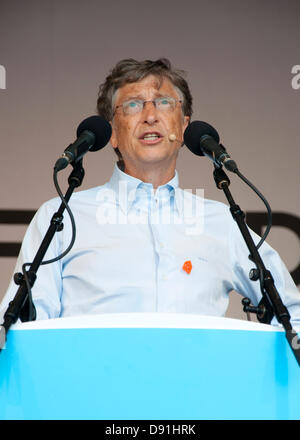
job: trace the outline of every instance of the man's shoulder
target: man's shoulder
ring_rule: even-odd
[[[105,191],[109,189],[108,183],[105,183],[105,184],[87,189],[74,192],[71,197],[69,201],[69,204],[80,204],[89,203],[92,201],[97,201],[99,193],[100,192]],[[41,209],[43,207],[56,207],[61,203],[61,199],[58,196],[48,200],[41,205]]]
[[[74,192],[69,200],[68,204],[72,212],[81,212],[83,211],[88,212],[89,208],[93,209],[97,206],[99,198],[99,194],[106,190],[107,184],[87,189]],[[34,219],[37,223],[42,223],[52,217],[55,212],[57,212],[62,202],[62,200],[57,196],[46,201],[41,205],[35,214]]]
[[[196,195],[193,191],[188,190],[184,190],[180,188],[177,189],[180,191],[182,197],[187,200],[198,200],[202,202],[204,206],[208,211],[209,212],[213,212],[217,214],[222,214],[226,215],[229,213],[230,215],[229,206],[222,202],[216,200],[205,198],[203,194],[196,191]]]
[[[222,202],[216,200],[208,199],[204,199],[204,216],[206,224],[223,230],[225,229],[228,230],[233,221],[230,211],[229,206]]]
[[[204,198],[204,203],[206,208],[211,211],[222,214],[226,214],[230,213],[229,208],[229,206],[222,202],[216,200]]]

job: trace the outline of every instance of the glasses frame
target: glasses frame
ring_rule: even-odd
[[[122,103],[116,106],[113,114],[114,116],[118,108],[122,107],[123,109],[123,114],[126,116],[132,116],[132,115],[141,113],[144,110],[145,106],[146,103],[151,102],[157,110],[157,105],[156,101],[162,99],[166,99],[166,98],[174,100],[175,104],[174,110],[171,111],[174,111],[177,103],[178,101],[181,105],[183,101],[179,99],[173,97],[167,96],[161,96],[163,97],[158,97],[152,100],[133,99],[125,101]],[[124,108],[124,104],[132,100],[133,101],[138,101],[142,103],[143,105],[144,106],[140,110],[135,113],[134,113],[131,115],[125,112]]]

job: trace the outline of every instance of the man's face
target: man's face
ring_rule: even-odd
[[[152,102],[145,103],[143,109],[140,113],[132,114],[124,114],[122,106],[117,108],[112,123],[113,133],[112,131],[111,143],[114,148],[118,147],[125,163],[125,170],[145,170],[152,166],[162,165],[168,167],[175,167],[177,155],[183,141],[183,133],[188,124],[189,117],[183,116],[181,104],[178,100],[182,99],[169,79],[165,78],[162,81],[153,75],[149,75],[144,79],[138,82],[127,84],[117,90],[115,99],[114,108],[129,100],[135,98],[140,100],[151,101],[159,97],[169,97],[177,99],[174,111],[162,111],[156,108]],[[170,134],[176,135],[176,139],[172,142],[169,138]]]

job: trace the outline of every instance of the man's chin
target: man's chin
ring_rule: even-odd
[[[151,170],[151,169],[155,170],[155,168],[163,168],[167,169],[174,164],[175,167],[176,163],[176,157],[173,156],[159,155],[158,154],[154,155],[148,154],[150,155],[143,155],[143,157],[140,157],[135,160],[134,163],[130,163],[125,160],[125,169],[133,169],[133,168],[137,170]]]
[[[151,147],[146,147],[139,156],[138,159],[142,164],[142,162],[147,163],[153,163],[168,162],[172,160],[176,159],[178,153],[173,151],[169,151],[166,149],[159,148],[155,148],[155,146]]]
[[[174,158],[167,156],[163,155],[159,155],[155,154],[157,155],[150,155],[144,156],[140,162],[142,168],[143,167],[152,167],[165,165],[166,166],[172,162],[173,160],[174,162]]]

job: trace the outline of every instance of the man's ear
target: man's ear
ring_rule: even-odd
[[[190,117],[188,116],[184,116],[183,119],[183,135],[185,130],[186,129],[190,122]],[[181,145],[182,148],[184,145],[184,140]]]
[[[112,122],[111,121],[112,133],[110,140],[110,144],[111,144],[113,148],[117,148],[118,146],[117,140],[116,131],[114,127]]]
[[[184,116],[183,130],[185,131],[185,130],[189,124],[190,122],[190,117],[188,116]]]

